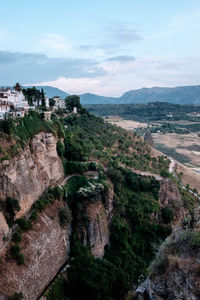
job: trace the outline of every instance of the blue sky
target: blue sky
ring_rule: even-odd
[[[23,84],[46,84],[60,88],[70,93],[81,93],[90,92],[105,95],[119,96],[128,90],[144,87],[162,86],[194,85],[200,83],[199,77],[200,71],[200,0],[170,0],[166,1],[154,0],[92,0],[76,0],[72,1],[60,0],[25,0],[8,0],[1,3],[0,33],[0,85],[11,85],[18,81]]]

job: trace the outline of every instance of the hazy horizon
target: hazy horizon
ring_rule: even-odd
[[[67,3],[63,0],[53,1],[28,1],[22,0],[14,3],[10,0],[1,3],[2,15],[0,21],[0,81],[2,85],[12,85],[17,81],[24,85],[47,85],[59,88],[64,91],[73,94],[94,93],[99,95],[120,97],[126,91],[149,87],[169,87],[199,85],[200,53],[199,31],[200,23],[200,3],[196,0],[187,1],[185,0],[169,1],[162,3],[157,0],[147,3],[143,0],[139,2],[134,0],[120,1],[93,1],[87,0],[83,2],[79,0],[74,3]]]

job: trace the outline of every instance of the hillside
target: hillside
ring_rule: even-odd
[[[110,97],[100,96],[93,94],[86,94],[80,95],[82,104],[122,104],[139,103],[160,102],[167,102],[175,104],[191,104],[200,105],[200,85],[195,86],[186,86],[170,88],[160,87],[147,88],[143,88],[136,90],[132,90],[125,93],[120,97]]]
[[[46,97],[51,98],[55,96],[58,96],[64,99],[69,95],[69,94],[57,88],[49,86],[38,86],[35,88],[40,89],[44,88],[43,89]],[[30,85],[29,87],[31,87]]]
[[[167,102],[177,104],[200,104],[200,85],[196,85],[198,86],[188,86],[169,88],[162,87],[144,88],[137,90],[133,90],[126,93],[122,95],[119,99],[119,103],[140,103],[157,102],[155,101],[163,102]]]
[[[8,120],[1,123],[1,181],[2,191],[0,195],[1,210],[0,215],[0,232],[1,236],[0,253],[1,264],[0,269],[1,280],[0,285],[0,297],[15,299],[23,293],[24,299],[34,300],[42,296],[47,300],[60,299],[80,300],[125,299],[129,292],[133,296],[132,288],[137,286],[140,278],[147,276],[149,265],[155,257],[157,249],[177,225],[181,225],[186,218],[191,218],[198,202],[196,196],[183,189],[179,181],[169,171],[169,159],[161,155],[155,156],[150,148],[137,134],[112,125],[88,112],[80,106],[79,113],[60,119],[55,116],[49,121],[43,120],[43,116],[35,112],[17,122]]]
[[[195,86],[185,86],[170,88],[163,87],[143,88],[136,90],[132,90],[125,93],[120,97],[106,97],[90,94],[81,95],[82,101],[80,101],[84,104],[123,104],[138,103],[161,102],[167,102],[175,104],[193,104],[200,105],[200,85]]]
[[[87,94],[81,94],[80,96],[80,100],[83,105],[92,104],[107,104],[114,103],[116,102],[116,98],[112,97],[106,97],[93,94],[89,93],[85,93]]]

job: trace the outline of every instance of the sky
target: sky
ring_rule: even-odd
[[[48,85],[56,87],[73,94],[92,93],[108,96],[120,96],[127,91],[144,87],[165,86],[169,87],[200,84],[200,0],[169,0],[165,1],[157,0],[75,0],[71,1],[61,0],[8,0],[1,3],[0,33],[0,85],[14,85],[17,81],[24,85]]]

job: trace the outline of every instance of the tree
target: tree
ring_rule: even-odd
[[[76,95],[73,95],[66,97],[65,101],[66,109],[70,111],[71,112],[72,112],[74,107],[77,107],[77,111],[80,111],[82,109],[82,105],[80,103],[80,97]]]
[[[46,105],[45,94],[43,89],[42,87],[41,94],[41,105],[45,107]]]
[[[29,104],[29,105],[33,106],[31,105],[36,105],[38,106],[42,97],[41,95],[42,95],[40,91],[41,90],[39,90],[34,87],[31,88],[23,89],[23,93],[25,96]]]
[[[14,87],[14,91],[15,89],[16,91],[21,92],[22,90],[22,89],[21,85],[17,82]]]
[[[56,101],[52,98],[50,98],[49,101],[49,105],[51,108],[55,105]]]

